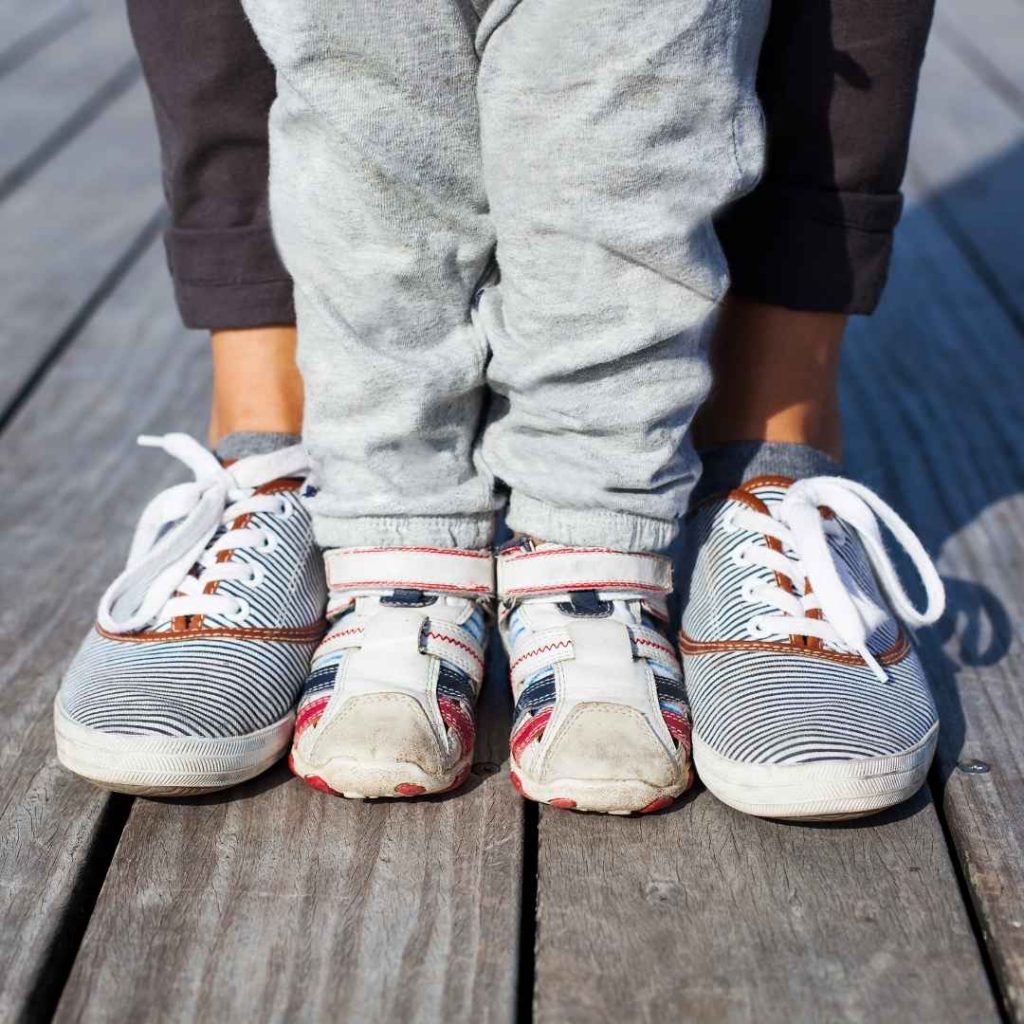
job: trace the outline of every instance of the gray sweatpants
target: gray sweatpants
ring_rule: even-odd
[[[709,385],[706,350],[713,309],[728,284],[724,262],[711,226],[712,213],[754,185],[763,156],[763,129],[753,81],[769,0],[244,0],[250,18],[278,73],[278,97],[271,114],[271,212],[277,243],[295,282],[302,370],[307,392],[306,435],[321,486],[313,505],[318,540],[325,546],[384,544],[480,547],[491,543],[495,511],[508,494],[507,522],[515,530],[554,542],[632,550],[663,550],[672,540],[699,470],[687,428]]]

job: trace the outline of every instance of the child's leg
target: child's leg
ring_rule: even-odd
[[[489,11],[477,42],[483,53],[479,87],[485,178],[498,237],[499,284],[485,290],[480,311],[494,355],[487,374],[497,397],[483,441],[483,458],[511,488],[509,525],[548,544],[521,539],[499,557],[499,584],[517,704],[511,744],[513,780],[528,797],[558,806],[617,813],[658,810],[689,785],[689,731],[678,662],[665,628],[671,568],[657,553],[671,544],[699,467],[687,431],[709,384],[706,350],[712,312],[727,279],[710,218],[720,206],[754,183],[763,147],[753,76],[766,7],[760,2],[524,0]]]
[[[486,345],[470,320],[471,298],[493,255],[494,238],[481,181],[472,8],[452,0],[425,0],[394,6],[376,0],[248,0],[247,10],[278,71],[279,94],[271,116],[271,202],[276,238],[295,281],[302,367],[307,393],[306,438],[321,478],[313,504],[318,541],[325,547],[330,588],[328,632],[316,654],[298,707],[292,769],[314,786],[353,796],[409,796],[456,787],[469,771],[474,745],[474,702],[483,674],[487,619],[493,587],[492,527],[494,500],[491,479],[472,464],[483,408]]]
[[[320,492],[312,503],[318,539],[325,547],[366,544],[483,547],[491,540],[493,501],[490,479],[473,467],[472,450],[483,408],[485,349],[470,321],[470,299],[492,256],[493,238],[481,181],[475,87],[477,60],[461,6],[446,0],[403,5],[400,13],[374,0],[328,4],[302,0],[247,0],[246,9],[278,72],[278,96],[271,113],[271,205],[275,236],[296,287],[300,363],[306,386],[305,438],[319,474]]]
[[[727,284],[724,262],[711,225],[712,214],[754,183],[762,160],[762,130],[753,82],[767,3],[657,0],[640,4],[614,0],[524,0],[491,8],[482,24],[477,46],[483,48],[479,87],[485,180],[497,233],[501,284],[485,292],[480,311],[494,355],[487,376],[497,396],[482,448],[487,465],[512,488],[509,524],[518,531],[554,541],[638,551],[662,550],[671,542],[699,468],[687,429],[709,386],[706,350],[712,311]]]

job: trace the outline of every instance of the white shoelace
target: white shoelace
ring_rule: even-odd
[[[932,624],[944,611],[944,587],[933,563],[912,530],[890,506],[863,485],[839,477],[819,477],[797,481],[768,515],[752,509],[737,510],[730,516],[736,526],[773,537],[782,544],[782,552],[752,542],[737,551],[738,561],[770,569],[792,582],[796,594],[770,583],[753,583],[744,590],[746,600],[770,605],[782,614],[758,616],[750,625],[755,635],[782,634],[810,636],[860,655],[882,682],[887,673],[868,648],[868,639],[886,617],[886,613],[842,575],[830,549],[830,538],[841,536],[842,530],[820,513],[825,505],[861,540],[882,591],[897,616],[910,627]],[[882,540],[878,524],[881,520],[910,558],[926,590],[926,607],[916,608],[902,586]]]
[[[197,614],[220,614],[240,622],[249,610],[246,603],[228,595],[203,593],[208,584],[235,578],[255,587],[262,577],[258,566],[237,562],[216,560],[221,551],[249,548],[268,551],[276,541],[273,535],[259,528],[228,529],[213,541],[218,531],[246,513],[270,512],[287,515],[289,506],[277,495],[254,495],[254,489],[279,478],[305,476],[309,470],[308,458],[302,446],[293,446],[268,454],[247,457],[225,468],[211,452],[187,434],[173,433],[160,437],[140,436],[139,445],[160,448],[182,462],[194,473],[195,481],[175,485],[158,494],[145,508],[135,532],[125,570],[116,578],[101,599],[98,611],[99,626],[111,633],[130,633],[175,617]]]

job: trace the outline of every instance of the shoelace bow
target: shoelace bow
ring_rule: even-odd
[[[186,465],[196,477],[193,481],[172,486],[159,494],[145,507],[135,532],[125,570],[116,578],[100,600],[97,623],[110,633],[130,633],[175,617],[196,614],[220,614],[241,619],[247,608],[232,596],[204,592],[208,584],[236,578],[250,585],[258,584],[259,574],[251,564],[216,560],[220,552],[244,548],[267,549],[273,543],[266,531],[256,528],[222,529],[244,514],[285,511],[279,495],[255,495],[253,490],[276,479],[307,475],[309,460],[302,446],[294,446],[264,455],[250,456],[227,468],[207,449],[188,435],[172,432],[161,437],[139,436],[139,445],[160,448]]]
[[[735,525],[779,540],[783,552],[752,543],[740,549],[740,560],[770,569],[792,582],[795,594],[770,582],[747,587],[747,599],[770,605],[782,614],[760,616],[752,625],[756,632],[811,636],[860,655],[881,682],[887,679],[885,671],[867,645],[870,637],[887,616],[867,595],[853,590],[842,577],[830,547],[830,538],[839,536],[841,529],[822,516],[821,507],[828,507],[861,541],[880,587],[896,615],[910,628],[931,624],[942,615],[945,603],[944,588],[935,566],[912,530],[890,506],[865,486],[839,477],[819,477],[797,481],[768,515],[747,507],[732,514]],[[912,561],[926,592],[926,606],[919,610],[907,595],[883,542],[879,524],[881,520]]]

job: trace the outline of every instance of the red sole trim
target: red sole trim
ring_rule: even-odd
[[[663,796],[657,798],[646,805],[637,812],[640,814],[649,814],[666,808],[674,803],[674,798],[669,796]]]
[[[427,791],[423,786],[411,783],[400,783],[395,788],[396,794],[403,796],[414,796],[423,794]]]

